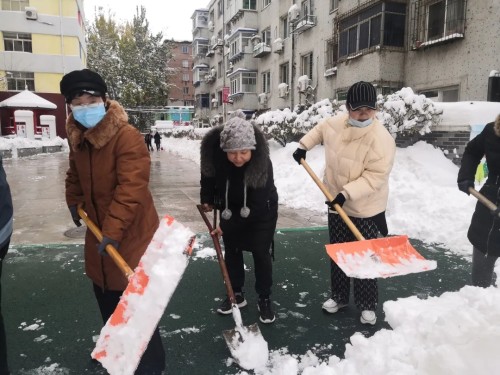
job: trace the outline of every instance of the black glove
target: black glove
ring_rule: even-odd
[[[500,218],[500,206],[498,206],[496,210],[492,210],[491,213],[494,217],[495,219]]]
[[[293,152],[293,157],[296,162],[300,165],[301,165],[301,159],[306,159],[306,153],[307,151],[303,149],[299,148],[298,147],[294,153]]]
[[[475,187],[474,182],[473,180],[464,180],[457,183],[458,185],[459,190],[467,194],[468,195],[470,195],[469,188],[470,187],[474,188]]]
[[[342,207],[346,200],[345,196],[341,193],[339,193],[332,202],[328,201],[324,202],[329,206],[330,209],[335,210],[334,208],[334,204],[337,204]]]
[[[78,213],[76,204],[68,207],[70,211],[72,218],[76,226],[79,227],[82,225],[80,221],[81,219]]]
[[[98,251],[99,255],[107,255],[107,254],[105,249],[108,244],[114,245],[112,246],[116,249],[120,248],[119,247],[119,242],[109,238],[105,236],[103,236],[103,240],[102,241],[98,246]]]

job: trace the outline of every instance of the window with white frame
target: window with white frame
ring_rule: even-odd
[[[393,2],[379,2],[370,7],[366,8],[339,21],[339,57],[345,57],[376,46],[404,47],[404,41],[406,17],[406,4]]]
[[[208,67],[204,65],[198,65],[200,66],[195,66],[193,70],[193,83],[197,83],[201,81],[205,76],[208,72]]]
[[[234,75],[231,79],[231,95],[241,93],[256,93],[257,87],[257,72],[242,72]]]
[[[338,8],[338,4],[339,0],[330,0],[330,11],[336,10]]]
[[[250,40],[256,33],[252,31],[240,31],[233,35],[229,41],[230,45],[230,50],[229,57],[230,61],[234,56],[244,53],[244,48],[249,44]]]
[[[301,75],[307,75],[310,80],[314,79],[313,78],[313,56],[312,52],[307,54],[301,56]]]
[[[185,95],[189,95],[189,87],[183,87],[183,94]]]
[[[203,39],[205,38],[201,39],[195,39],[194,42],[194,51],[195,55],[204,57],[208,51],[209,46],[208,41],[208,39]]]
[[[257,9],[256,4],[257,6],[257,0],[243,0],[243,4],[242,2],[243,7],[242,8],[246,10],[255,10]]]
[[[268,71],[261,74],[262,80],[262,92],[265,93],[270,93],[271,85],[271,75],[270,71]]]
[[[185,81],[189,81],[190,77],[189,79],[189,75],[188,73],[184,73],[182,77],[182,80]]]
[[[426,12],[427,12],[427,22],[428,26],[427,31],[427,41],[434,40],[446,37],[456,33],[464,33],[465,13],[465,0],[441,0],[439,1],[428,1]]]
[[[289,35],[289,24],[288,17],[287,15],[280,17],[280,36],[283,40],[287,38]]]
[[[9,51],[26,52],[32,53],[32,38],[31,34],[24,33],[8,32],[3,32],[4,46],[5,51]]]
[[[29,5],[29,0],[2,0],[2,4],[1,9],[4,10],[15,11],[19,11],[24,10],[26,6],[27,8]]]
[[[223,8],[224,2],[224,0],[220,0],[220,2],[219,0],[217,4],[218,10],[218,18],[219,18],[223,15],[224,11],[224,6]]]
[[[289,84],[289,62],[282,64],[279,67],[279,79],[280,83],[284,83]]]
[[[31,91],[35,91],[34,73],[30,72],[14,72],[16,71],[7,73],[7,89],[11,91],[21,91],[27,89]]]
[[[268,6],[269,4],[270,6],[271,0],[262,0],[262,8],[264,8]]]
[[[270,46],[272,42],[271,37],[271,30],[269,26],[268,28],[264,29],[261,34],[262,38],[261,42],[265,44]]]
[[[222,77],[223,75],[223,62],[221,61],[218,62],[217,71],[217,75],[218,77]]]
[[[313,15],[313,0],[303,0],[301,4],[301,14],[304,18],[304,16]]]
[[[181,45],[181,52],[184,54],[189,54],[189,45]]]
[[[334,67],[337,66],[338,54],[338,42],[337,44],[335,37],[330,39],[326,41],[325,63],[325,69],[329,69]]]
[[[188,68],[189,66],[189,61],[187,60],[182,60],[182,67],[184,68]]]

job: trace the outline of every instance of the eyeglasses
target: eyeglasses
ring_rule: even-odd
[[[98,102],[94,103],[84,103],[75,105],[71,105],[70,103],[70,107],[72,110],[76,110],[86,108],[93,108],[100,107],[98,106],[105,104],[102,102]]]

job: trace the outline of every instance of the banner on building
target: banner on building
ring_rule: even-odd
[[[222,92],[222,99],[223,103],[230,103],[229,96],[230,91],[229,87],[223,87]]]

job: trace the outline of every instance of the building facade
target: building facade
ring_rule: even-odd
[[[375,85],[379,94],[388,94],[406,86],[437,101],[488,100],[488,88],[494,71],[500,71],[500,21],[500,2],[496,0],[473,1],[461,0],[298,0],[290,1],[268,0],[212,0],[205,9],[195,10],[193,14],[193,83],[195,87],[196,116],[213,119],[240,108],[249,115],[262,110],[306,105],[324,98],[344,100],[349,86],[359,80],[369,81]]]
[[[65,136],[64,125],[66,114],[66,107],[63,99],[59,92],[59,83],[63,75],[73,70],[82,69],[86,66],[86,51],[83,0],[2,0],[0,11],[0,37],[2,41],[0,45],[0,101],[25,89],[32,91],[56,104],[58,109],[48,114],[56,115],[58,134]],[[2,126],[9,125],[14,121],[12,113],[3,109],[0,113]]]
[[[194,88],[192,82],[193,72],[192,41],[175,41],[171,40],[172,50],[172,57],[169,63],[169,68],[173,69],[175,73],[171,78],[170,82],[169,101],[168,100],[170,106],[194,106]]]

